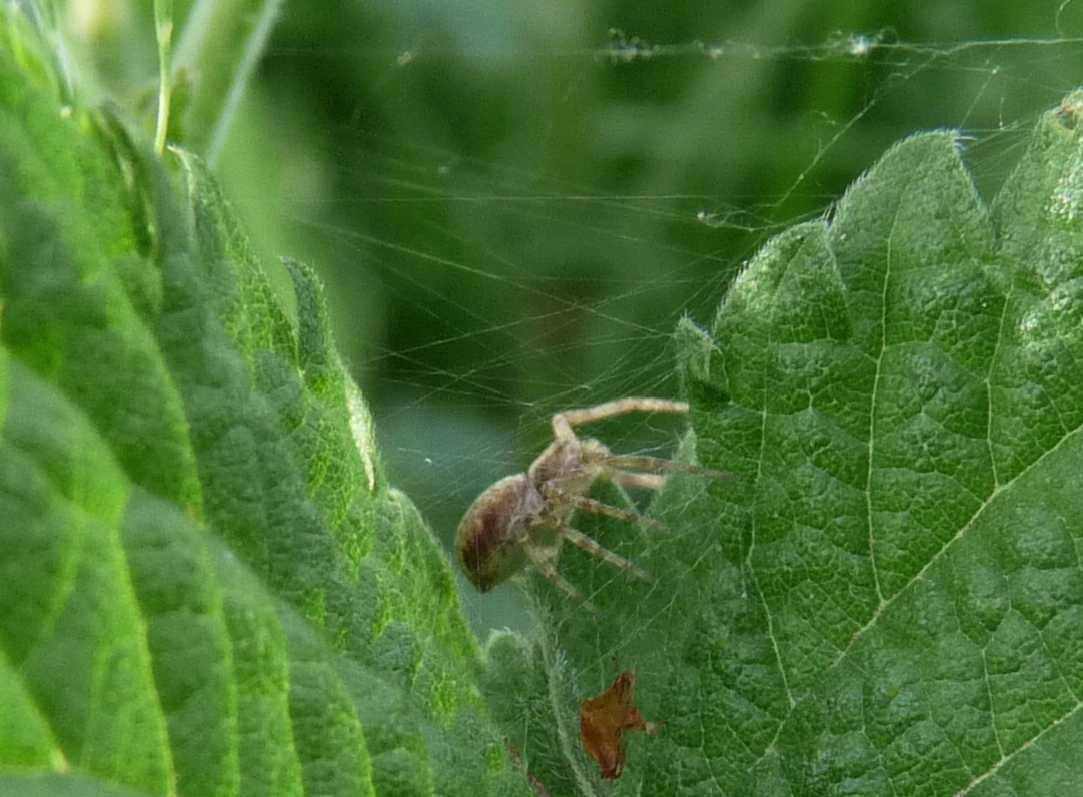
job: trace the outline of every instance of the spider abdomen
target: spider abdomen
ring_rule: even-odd
[[[457,529],[456,550],[464,572],[479,591],[485,592],[523,569],[528,561],[523,547],[530,521],[537,517],[544,507],[544,499],[526,474],[517,474],[500,480],[478,496],[464,516]]]

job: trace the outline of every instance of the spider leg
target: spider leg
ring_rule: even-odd
[[[551,488],[546,493],[556,500],[566,502],[577,509],[632,523],[659,528],[664,528],[664,524],[635,512],[620,509],[609,505],[597,500]]]
[[[733,474],[725,472],[677,462],[668,459],[645,456],[627,455],[608,455],[603,462],[610,467],[685,473],[725,480],[734,478]]]
[[[562,526],[559,531],[569,542],[594,556],[619,569],[628,572],[644,581],[653,582],[653,578],[645,571],[629,560],[605,548],[588,536],[571,527]]]
[[[524,548],[528,557],[540,573],[554,586],[574,601],[593,613],[597,613],[596,607],[588,601],[584,595],[574,586],[560,575],[551,559],[527,544]]]
[[[638,473],[613,469],[607,473],[606,478],[610,481],[624,488],[637,488],[659,490],[664,487],[667,477],[660,474]]]
[[[658,412],[680,414],[687,414],[690,406],[686,403],[654,398],[628,397],[587,408],[564,411],[553,416],[552,425],[556,439],[565,440],[575,438],[573,427],[631,413],[654,413]]]

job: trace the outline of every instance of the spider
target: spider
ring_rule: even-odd
[[[595,480],[605,479],[621,487],[660,489],[666,482],[665,471],[691,472],[718,478],[730,478],[728,474],[653,457],[615,455],[597,439],[577,437],[574,427],[632,413],[662,413],[685,414],[690,410],[687,403],[655,398],[628,397],[587,408],[561,412],[552,417],[553,441],[532,463],[526,472],[503,478],[481,493],[466,512],[457,528],[456,551],[464,573],[479,591],[485,592],[531,565],[564,594],[594,612],[594,608],[577,588],[561,576],[556,567],[562,545],[565,540],[620,570],[647,582],[654,580],[649,574],[631,561],[607,549],[569,524],[577,509],[634,523],[656,526],[662,525],[637,513],[613,507],[587,496]]]

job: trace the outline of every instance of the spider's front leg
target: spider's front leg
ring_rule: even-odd
[[[574,427],[633,413],[656,413],[687,414],[690,406],[685,402],[678,402],[665,399],[638,397],[627,397],[587,408],[564,411],[553,416],[552,426],[556,440],[567,440],[575,438]]]

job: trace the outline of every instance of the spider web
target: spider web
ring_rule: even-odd
[[[458,517],[476,493],[503,475],[522,470],[547,442],[552,413],[628,395],[676,396],[671,335],[679,317],[708,321],[734,274],[766,238],[794,223],[818,216],[892,142],[918,129],[961,129],[979,188],[989,195],[1003,179],[1036,115],[1074,86],[1083,57],[1083,12],[1075,3],[1030,4],[1027,20],[1004,18],[997,32],[988,15],[933,19],[908,16],[903,9],[855,21],[840,9],[813,20],[799,8],[778,2],[733,18],[657,20],[616,7],[617,30],[565,8],[565,17],[471,16],[469,4],[349,19],[360,38],[310,49],[293,46],[304,25],[289,17],[266,62],[265,96],[287,96],[284,75],[365,65],[362,96],[338,96],[351,87],[325,87],[310,115],[285,126],[289,154],[277,167],[283,229],[270,231],[278,252],[303,250],[326,268],[340,329],[340,344],[372,402],[394,480],[416,500],[440,537],[450,544]],[[617,452],[668,456],[681,428],[667,419],[635,418],[593,429]],[[239,134],[226,161],[234,177],[273,161]],[[474,605],[481,627],[515,622],[499,595]],[[660,36],[689,28],[699,34],[669,43]],[[298,138],[323,115],[329,127]],[[276,101],[263,111],[278,114],[291,104]]]
[[[741,13],[697,10],[660,20],[626,2],[589,14],[570,5],[542,12],[468,4],[414,5],[342,21],[337,46],[306,47],[304,23],[287,17],[262,75],[263,101],[250,108],[249,125],[277,127],[278,143],[260,147],[238,134],[224,160],[242,203],[253,174],[271,164],[282,206],[249,193],[248,216],[284,222],[265,236],[273,250],[297,252],[325,267],[342,349],[371,401],[392,480],[409,494],[450,549],[457,520],[478,492],[502,476],[524,470],[550,438],[553,413],[631,395],[678,397],[671,335],[683,315],[707,323],[733,277],[766,239],[795,223],[817,217],[892,143],[918,130],[951,127],[964,135],[967,160],[980,191],[990,197],[1010,170],[1036,117],[1074,87],[1083,71],[1083,4],[1056,1],[1028,4],[1023,18],[1007,3],[976,10],[924,7],[865,10],[773,2]],[[683,427],[669,417],[632,417],[586,429],[619,453],[673,456]],[[463,581],[468,611],[477,628],[530,627],[531,619],[515,584],[480,597]],[[576,674],[584,694],[599,694],[611,679],[622,650],[599,646],[592,670]],[[584,590],[602,590],[626,576],[599,566]],[[630,529],[616,550],[634,560],[644,530]],[[596,497],[646,506],[649,496],[622,496],[604,488]],[[629,642],[650,629],[648,589],[642,626],[629,630]],[[321,85],[318,76],[348,73],[353,81]],[[680,499],[693,506],[697,487],[693,479]],[[303,91],[289,84],[299,72],[309,75]]]

